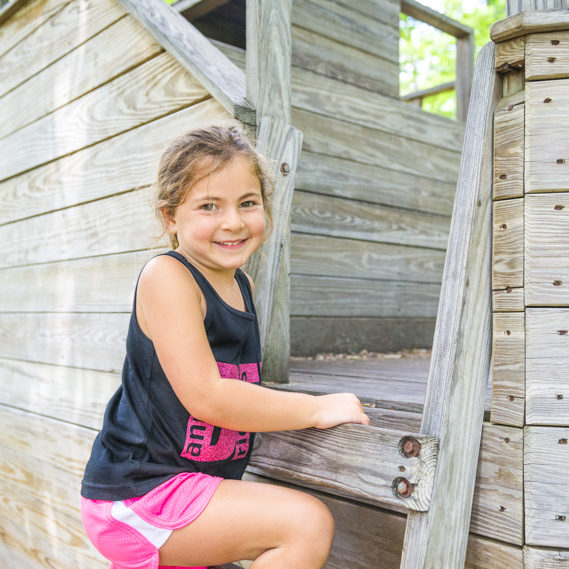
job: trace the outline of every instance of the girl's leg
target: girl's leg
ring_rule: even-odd
[[[329,510],[318,500],[307,494],[276,486],[243,481],[223,480],[204,512],[191,524],[173,532],[160,551],[160,565],[217,565],[244,559],[255,560],[250,569],[321,569],[328,559],[334,532],[334,522]]]

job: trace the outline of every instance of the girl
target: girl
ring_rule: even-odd
[[[166,150],[160,162],[158,177],[158,211],[174,250],[151,259],[140,273],[127,340],[127,351],[121,385],[107,406],[103,427],[95,441],[82,486],[82,515],[87,534],[101,553],[111,561],[111,569],[155,569],[159,566],[210,566],[242,559],[254,560],[252,569],[321,569],[327,560],[333,536],[333,521],[327,508],[313,497],[281,487],[240,481],[252,448],[253,432],[331,427],[346,422],[370,424],[359,401],[352,393],[316,396],[272,390],[260,386],[261,354],[250,278],[239,269],[262,243],[265,236],[265,219],[271,220],[267,198],[269,179],[251,144],[234,128],[214,127],[187,133]]]

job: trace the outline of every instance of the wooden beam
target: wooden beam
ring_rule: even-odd
[[[569,3],[565,0],[506,0],[506,12],[507,16],[511,16],[521,12],[526,12],[538,10],[550,10],[560,8],[569,7]]]
[[[168,50],[176,60],[199,80],[202,84],[233,116],[248,123],[253,121],[253,107],[246,99],[245,75],[204,36],[193,26],[161,0],[119,0],[126,10],[141,22],[159,43]]]
[[[426,513],[409,512],[401,568],[406,569],[441,567],[448,569],[460,569],[464,567],[474,485],[477,467],[487,382],[490,368],[491,306],[490,267],[492,152],[493,111],[501,90],[494,68],[494,46],[490,43],[481,50],[478,58],[466,131],[437,319],[430,372],[421,432],[440,438],[440,450],[430,510]]]
[[[432,482],[438,449],[438,440],[433,437],[357,425],[343,425],[327,430],[310,429],[280,433],[264,433],[256,436],[255,447],[248,468],[250,472],[288,481],[302,481],[303,485],[372,504],[388,505],[398,508],[411,508],[422,511],[428,509]],[[409,496],[398,495],[395,488],[403,477],[413,490]],[[407,457],[403,454],[406,441],[414,441],[418,445],[415,456]]]
[[[569,10],[537,10],[535,11],[524,11],[511,16],[495,23],[492,27],[490,33],[491,38],[496,44],[504,41],[534,33],[549,32],[569,29]]]
[[[20,9],[26,4],[29,3],[29,0],[12,0],[12,1],[0,7],[0,24],[7,20]]]
[[[473,34],[472,28],[458,22],[414,0],[401,0],[401,11],[405,14],[420,21],[428,24],[436,28],[457,38],[461,38]]]

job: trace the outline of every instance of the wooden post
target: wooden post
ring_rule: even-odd
[[[494,46],[489,44],[479,51],[466,130],[442,286],[421,432],[440,438],[440,449],[430,509],[427,513],[409,512],[401,565],[401,569],[463,569],[465,561],[472,503],[490,364],[491,311],[491,203],[493,110],[499,95],[497,76],[494,69]]]
[[[290,237],[289,220],[294,184],[294,178],[302,143],[302,133],[290,125],[290,79],[291,45],[290,19],[291,1],[257,0],[247,0],[247,47],[246,54],[247,98],[256,107],[257,146],[272,165],[275,173],[275,184],[272,202],[274,225],[272,232],[260,251],[250,262],[247,267],[256,283],[255,295],[260,324],[263,353],[263,377],[271,381],[287,382],[290,345],[289,255],[287,250]]]

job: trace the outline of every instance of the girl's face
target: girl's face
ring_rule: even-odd
[[[170,213],[163,212],[169,231],[176,234],[179,242],[179,251],[198,267],[208,272],[233,273],[237,268],[241,267],[263,242],[265,233],[265,220],[260,181],[253,172],[250,162],[242,156],[235,156],[222,169],[207,176],[194,185],[186,197],[185,201]]]

